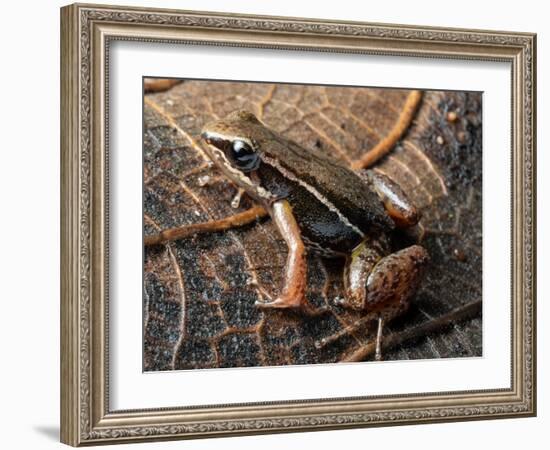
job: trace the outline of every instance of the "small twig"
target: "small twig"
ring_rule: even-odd
[[[144,78],[144,92],[147,93],[161,92],[169,89],[177,84],[181,83],[182,80],[177,79],[155,78]]]
[[[375,360],[377,361],[381,361],[382,357],[382,350],[381,346],[383,334],[384,321],[381,315],[378,319],[378,325],[376,342],[375,351]]]
[[[455,323],[476,317],[481,312],[482,300],[477,300],[455,309],[448,313],[433,320],[425,322],[419,325],[398,333],[393,334],[383,338],[381,346],[384,351],[401,344],[406,341],[421,337]],[[376,352],[376,342],[370,342],[343,359],[341,362],[353,362],[362,361],[369,356]]]
[[[409,127],[414,117],[422,96],[422,92],[417,90],[412,90],[408,96],[397,121],[394,126],[390,131],[378,144],[359,159],[353,162],[350,166],[355,170],[363,169],[371,166],[377,161],[388,153],[395,145]]]
[[[260,206],[255,206],[245,211],[222,219],[194,224],[190,224],[165,230],[155,235],[147,236],[144,239],[144,245],[147,246],[157,245],[191,236],[197,234],[220,231],[226,230],[234,227],[238,227],[246,225],[260,218],[264,217],[268,214],[266,210]]]

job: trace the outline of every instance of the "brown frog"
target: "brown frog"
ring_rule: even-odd
[[[384,322],[404,312],[417,288],[429,258],[425,249],[417,244],[392,253],[390,239],[394,230],[412,228],[419,222],[419,212],[400,187],[386,176],[373,170],[357,173],[319,151],[305,149],[273,131],[247,111],[235,111],[223,119],[206,125],[201,136],[208,144],[207,153],[210,158],[228,178],[260,204],[272,218],[288,247],[284,286],[279,297],[271,302],[256,304],[263,308],[287,308],[308,311],[308,303],[306,298],[307,270],[306,254],[309,249],[328,257],[343,256],[347,259],[344,272],[345,296],[341,302],[344,306],[364,312],[367,319],[378,320],[376,356],[380,359],[380,341]]]

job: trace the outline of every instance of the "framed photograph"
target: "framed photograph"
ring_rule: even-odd
[[[99,444],[527,416],[536,414],[535,291],[535,77],[536,38],[534,34],[120,7],[73,5],[61,9],[62,164],[61,441],[74,446]]]

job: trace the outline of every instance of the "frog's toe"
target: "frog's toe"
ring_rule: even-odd
[[[295,297],[289,298],[278,298],[274,301],[266,302],[256,301],[255,305],[260,308],[267,310],[272,309],[284,310],[294,312],[311,317],[317,317],[331,312],[331,309],[327,306],[315,308],[311,306],[305,297],[299,298]]]
[[[269,309],[273,308],[274,309],[298,309],[302,307],[303,302],[296,299],[280,297],[272,301],[266,302],[258,301],[254,302],[257,307]]]

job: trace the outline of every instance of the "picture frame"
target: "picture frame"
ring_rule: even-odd
[[[74,446],[142,441],[336,429],[359,427],[531,416],[536,415],[536,209],[536,35],[527,33],[441,28],[218,13],[75,4],[61,8],[61,415],[61,441]],[[113,133],[109,119],[111,44],[122,41],[190,46],[199,44],[217,47],[336,54],[379,55],[396,58],[409,57],[425,60],[460,60],[472,65],[484,61],[502,62],[510,65],[511,119],[501,127],[510,137],[510,186],[498,186],[499,190],[510,192],[510,227],[507,231],[511,246],[509,387],[397,393],[386,395],[363,395],[328,398],[288,399],[284,401],[241,401],[195,406],[184,405],[123,409],[112,409],[110,334],[109,286],[115,281],[108,262],[111,256],[109,191],[115,172],[110,170],[109,133]]]

